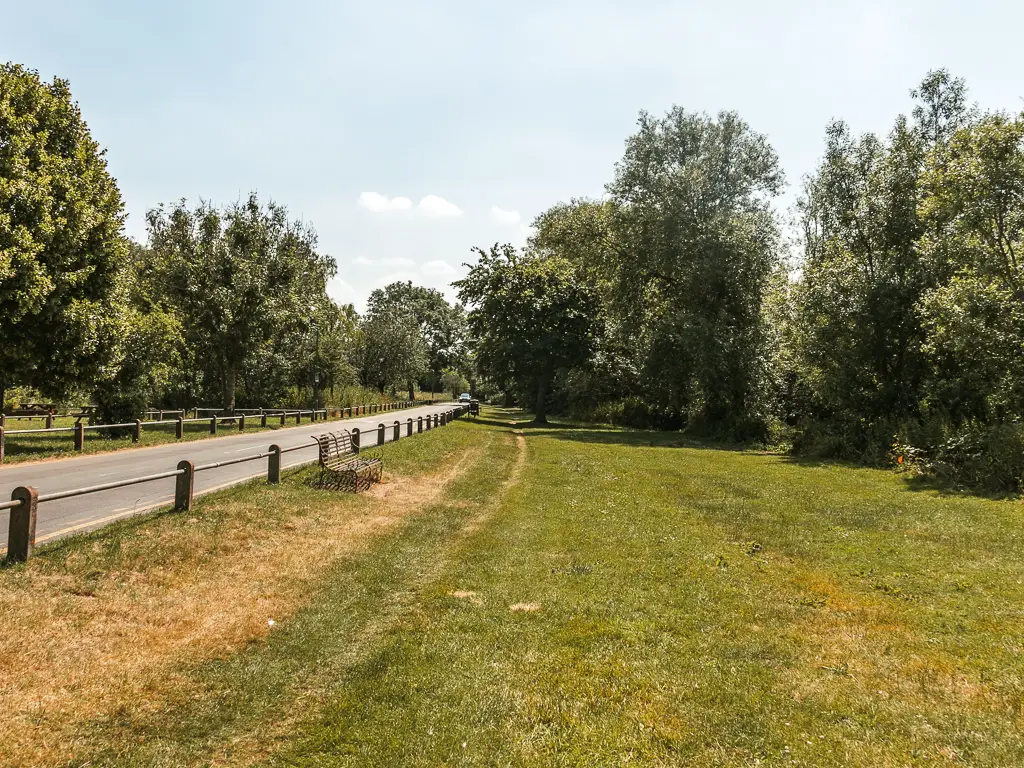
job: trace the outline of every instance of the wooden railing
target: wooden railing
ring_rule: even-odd
[[[23,561],[31,556],[35,543],[35,533],[38,504],[45,503],[175,477],[175,495],[173,507],[175,511],[185,511],[191,508],[194,497],[194,479],[195,473],[242,463],[267,459],[267,481],[273,484],[280,482],[282,454],[319,447],[314,437],[314,443],[282,449],[276,443],[266,451],[228,460],[196,466],[189,460],[181,461],[174,470],[70,490],[41,494],[32,486],[20,486],[12,492],[10,501],[0,502],[0,511],[10,510],[9,532],[6,556],[7,561]],[[415,424],[418,433],[448,424],[468,411],[468,405],[458,404],[443,412],[417,417]],[[385,444],[388,425],[380,423],[376,430],[376,446]],[[358,451],[362,439],[358,428],[352,428],[353,444]],[[400,439],[401,422],[396,419],[392,425],[394,442]],[[414,435],[414,420],[410,417],[407,421],[407,436]],[[244,478],[236,482],[244,482],[252,478]]]
[[[160,419],[148,421],[137,420],[118,424],[83,424],[80,420],[71,426],[53,427],[54,414],[48,415],[45,428],[9,430],[6,426],[7,419],[40,417],[6,417],[0,413],[0,463],[4,462],[7,438],[17,436],[34,436],[59,433],[72,433],[74,451],[84,451],[86,432],[93,431],[131,429],[132,443],[138,443],[145,428],[163,428],[174,425],[176,440],[184,439],[184,425],[194,423],[209,423],[209,435],[216,435],[220,422],[236,422],[239,431],[244,431],[247,424],[254,425],[258,421],[261,428],[266,428],[269,419],[279,420],[281,427],[292,418],[297,426],[305,416],[312,422],[394,411],[424,405],[435,404],[431,401],[399,401],[379,404],[359,405],[342,408],[328,408],[313,410],[275,409],[236,409],[235,414],[219,415],[215,412],[223,409],[194,408],[196,418],[185,418],[185,411],[147,411],[147,414],[159,413]],[[163,419],[163,414],[176,413],[176,419]],[[198,417],[199,412],[214,412],[208,416]]]

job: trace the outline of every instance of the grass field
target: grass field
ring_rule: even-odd
[[[678,436],[567,425],[510,427],[516,413],[491,410],[476,424],[464,422],[386,447],[389,482],[358,498],[316,491],[297,474],[277,489],[256,484],[203,499],[189,517],[169,514],[127,523],[46,549],[30,564],[0,571],[0,758],[7,765],[324,765],[790,766],[1020,765],[1024,747],[1024,515],[1020,503],[944,494],[884,472],[690,444]]]

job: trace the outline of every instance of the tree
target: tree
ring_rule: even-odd
[[[415,315],[410,311],[370,311],[364,317],[360,325],[361,377],[364,385],[378,389],[382,394],[388,389],[393,390],[415,379],[426,366],[426,350]]]
[[[458,372],[447,368],[442,374],[441,383],[443,390],[451,393],[454,400],[469,388],[469,382]]]
[[[716,119],[675,107],[659,120],[642,112],[637,133],[628,139],[624,157],[616,169],[616,178],[607,188],[615,207],[614,228],[617,240],[607,276],[613,287],[613,306],[642,363],[647,397],[656,404],[682,412],[691,423],[702,422],[719,432],[763,431],[765,366],[762,306],[767,283],[779,259],[779,232],[769,199],[780,191],[783,180],[776,155],[767,141],[732,112],[721,112]]]
[[[425,371],[430,373],[432,386],[439,386],[442,372],[446,368],[462,367],[466,353],[465,346],[466,325],[463,307],[450,305],[441,293],[435,289],[412,285],[411,281],[392,283],[371,293],[368,302],[368,314],[398,314],[409,313],[414,317],[425,346],[426,361],[424,371],[418,372],[407,381],[410,400],[414,399],[415,377]]]
[[[849,425],[906,415],[916,408],[923,371],[920,353],[921,329],[913,307],[932,279],[928,266],[922,262],[916,244],[923,231],[917,216],[918,178],[925,150],[905,120],[899,119],[886,143],[869,134],[855,140],[843,122],[829,125],[825,157],[818,172],[808,181],[801,205],[804,233],[803,282],[797,295],[800,362],[822,418]]]
[[[964,83],[943,70],[930,72],[912,94],[917,100],[913,123],[900,116],[885,142],[870,133],[855,139],[844,122],[833,122],[827,129],[825,156],[817,172],[808,179],[799,205],[804,237],[803,279],[796,292],[795,359],[801,379],[810,394],[806,415],[843,435],[844,449],[858,453],[869,449],[870,440],[891,441],[892,422],[919,415],[928,367],[923,347],[926,337],[919,305],[925,293],[949,279],[953,271],[940,263],[939,248],[928,256],[923,241],[945,241],[935,222],[922,221],[920,209],[929,192],[921,186],[926,156],[945,157],[942,147],[969,118]]]
[[[923,295],[917,310],[928,332],[925,350],[931,367],[927,390],[929,401],[957,424],[973,418],[990,423],[1024,416],[1024,369],[1020,352],[1024,343],[1024,185],[1024,118],[995,113],[953,133],[945,144],[937,146],[928,156],[922,183],[926,193],[919,210],[928,229],[919,247],[936,273],[947,279]]]
[[[597,331],[598,302],[594,291],[566,259],[555,256],[545,258],[529,252],[518,253],[512,245],[496,246],[487,251],[475,249],[480,258],[464,279],[455,283],[461,300],[471,307],[468,318],[471,333],[478,342],[477,360],[483,374],[498,381],[513,383],[523,391],[534,391],[534,410],[537,423],[546,423],[546,407],[549,388],[557,371],[584,363],[590,356]]]
[[[315,230],[301,222],[289,221],[286,208],[271,202],[264,207],[253,193],[244,203],[232,205],[220,212],[204,202],[191,211],[183,200],[169,211],[161,207],[148,212],[150,246],[155,252],[165,290],[183,319],[187,344],[203,359],[212,362],[219,376],[225,409],[233,412],[239,374],[248,356],[273,340],[290,334],[307,324],[336,269],[333,259],[317,253]]]
[[[158,402],[179,366],[182,343],[180,317],[160,299],[158,282],[152,266],[152,251],[132,241],[129,245],[129,267],[120,273],[116,289],[110,299],[107,311],[117,327],[122,329],[110,346],[109,358],[101,368],[97,377],[94,398],[101,421],[107,423],[124,423],[142,417],[148,405]]]
[[[107,169],[104,153],[92,138],[65,80],[42,81],[36,72],[11,63],[0,65],[0,321],[0,403],[7,387],[16,384],[31,385],[52,396],[61,396],[74,386],[91,381],[111,355],[111,347],[122,331],[108,311],[127,253],[127,243],[121,235],[123,212],[120,194]]]

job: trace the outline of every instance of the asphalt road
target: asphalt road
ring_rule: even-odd
[[[377,425],[385,423],[387,443],[393,439],[393,424],[397,419],[402,425],[402,439],[406,436],[407,419],[412,418],[415,424],[417,417],[436,414],[452,408],[453,404],[411,408],[355,418],[227,436],[34,463],[0,466],[0,499],[7,500],[17,486],[34,486],[41,495],[85,487],[174,470],[180,460],[188,459],[198,466],[265,452],[272,443],[285,449],[304,444],[307,448],[282,455],[282,467],[287,468],[317,460],[316,443],[310,438],[333,429],[358,427],[361,432],[361,445],[365,448],[377,445]],[[43,503],[38,506],[36,543],[96,528],[117,519],[173,503],[175,477]],[[194,481],[195,496],[260,476],[266,476],[267,460],[263,459],[197,472]],[[5,548],[9,512],[0,510],[0,551]]]

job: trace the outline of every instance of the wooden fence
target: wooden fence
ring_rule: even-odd
[[[266,451],[238,458],[197,466],[189,460],[182,460],[174,470],[76,489],[41,495],[35,487],[21,486],[13,490],[10,501],[0,503],[0,511],[9,510],[10,516],[6,560],[19,562],[30,558],[35,544],[35,533],[38,504],[175,477],[174,511],[186,511],[191,508],[194,497],[194,477],[196,473],[247,462],[267,459],[267,479],[269,483],[279,483],[281,476],[281,458],[282,454],[318,447],[318,443],[302,445],[284,449],[275,444]],[[418,432],[448,424],[468,411],[468,405],[458,405],[442,412],[416,418],[415,426]],[[393,429],[393,440],[400,440],[401,422],[396,419],[391,426],[380,422],[376,430],[376,445],[383,445],[386,440],[386,429]],[[358,428],[352,428],[353,444],[356,451],[360,450],[361,436]],[[407,421],[407,436],[414,435],[414,420],[410,417]],[[237,482],[247,482],[248,477]]]
[[[81,420],[69,427],[53,427],[54,414],[48,414],[45,428],[12,430],[6,427],[6,419],[41,417],[7,417],[0,413],[0,463],[4,462],[7,437],[65,433],[71,433],[74,451],[84,451],[86,433],[92,431],[131,429],[132,443],[139,443],[144,428],[175,428],[175,439],[183,439],[185,424],[204,423],[209,425],[209,435],[217,435],[220,422],[235,422],[239,431],[244,431],[247,425],[255,426],[257,421],[262,429],[267,427],[268,419],[279,420],[281,427],[293,418],[297,426],[305,416],[312,422],[328,420],[334,418],[345,418],[393,411],[436,403],[432,401],[399,401],[388,403],[310,410],[268,409],[237,409],[232,415],[217,415],[222,409],[193,408],[196,418],[185,418],[185,411],[147,411],[147,415],[159,413],[160,419],[148,421],[137,420],[118,424],[83,424]],[[176,414],[175,419],[163,419],[164,414]],[[204,412],[212,412],[209,416],[198,416]]]

